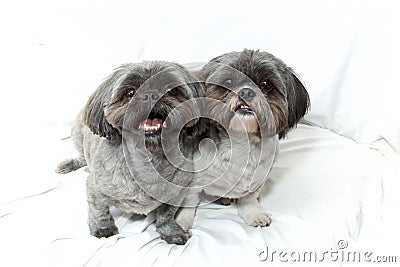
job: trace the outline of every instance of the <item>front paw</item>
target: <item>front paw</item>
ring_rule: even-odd
[[[167,243],[172,244],[184,245],[188,240],[191,236],[189,232],[185,231],[174,221],[172,221],[161,226],[157,227],[157,231],[160,235],[162,239],[166,241]]]
[[[184,233],[179,233],[169,236],[168,236],[164,238],[167,243],[170,244],[175,244],[182,245],[186,244],[186,243],[191,236],[189,232],[182,232]]]
[[[241,218],[245,221],[245,223],[251,226],[255,226],[255,227],[259,226],[263,227],[268,226],[271,224],[271,218],[269,214],[258,204],[252,204],[250,205],[246,205],[238,207],[238,213]]]
[[[97,228],[93,230],[91,230],[91,235],[96,236],[94,237],[100,238],[104,237],[107,238],[114,235],[119,234],[118,229],[115,225],[104,228]]]

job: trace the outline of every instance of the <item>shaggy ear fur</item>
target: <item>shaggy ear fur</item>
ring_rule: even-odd
[[[84,109],[83,116],[84,121],[91,131],[99,136],[104,137],[109,141],[119,143],[121,140],[121,135],[119,131],[115,128],[106,120],[105,116],[104,109],[108,103],[109,103],[114,85],[117,80],[118,74],[119,72],[117,71],[104,81],[91,96],[88,101]]]
[[[287,90],[288,112],[289,112],[288,117],[288,127],[284,130],[279,133],[279,138],[283,138],[290,129],[296,126],[297,122],[305,115],[308,110],[310,105],[310,101],[309,96],[304,86],[293,70],[289,69],[289,78],[287,82]]]
[[[203,101],[199,101],[195,99],[197,98],[204,97],[204,92],[205,90],[203,84],[200,82],[192,82],[194,83],[189,83],[187,86],[192,90],[193,94],[193,100],[197,110],[198,110],[198,118],[193,119],[190,123],[189,121],[189,127],[183,129],[183,132],[184,130],[187,137],[187,138],[192,137],[192,138],[200,136],[205,130],[204,118],[201,118],[202,111],[205,109]]]

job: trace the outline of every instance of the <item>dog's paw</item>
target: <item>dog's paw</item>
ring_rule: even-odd
[[[188,232],[184,232],[179,234],[168,236],[167,236],[164,238],[167,243],[172,244],[184,245],[188,241],[191,236],[192,235]]]
[[[186,231],[191,229],[193,224],[193,220],[189,218],[177,218],[177,220],[176,220],[178,224],[179,225]]]
[[[255,227],[259,226],[263,227],[268,226],[271,224],[271,218],[269,214],[258,204],[253,204],[251,205],[246,205],[238,207],[238,213],[241,218],[245,221],[245,223],[251,226],[255,226]]]
[[[189,232],[185,231],[174,221],[170,221],[158,227],[157,226],[157,231],[160,235],[163,240],[170,244],[175,244],[184,245],[188,240],[191,236]]]
[[[91,235],[96,236],[94,237],[100,238],[104,237],[107,238],[114,235],[119,234],[118,229],[115,225],[105,228],[98,228],[92,231],[91,230]]]

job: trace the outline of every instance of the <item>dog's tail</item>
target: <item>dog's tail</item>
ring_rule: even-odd
[[[76,170],[82,167],[87,166],[86,159],[85,161],[84,157],[78,157],[80,158],[76,158],[68,159],[64,161],[59,164],[58,165],[55,171],[60,174],[65,174]]]

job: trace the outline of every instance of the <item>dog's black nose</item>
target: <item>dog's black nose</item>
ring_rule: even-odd
[[[151,92],[147,92],[142,95],[142,100],[148,102],[155,102],[157,101],[159,97],[157,93]]]
[[[246,101],[251,101],[256,95],[256,94],[252,89],[248,88],[245,88],[241,89],[238,93],[239,100],[240,99]]]

